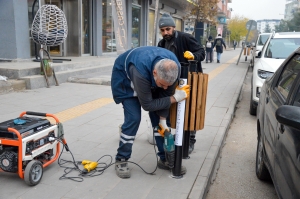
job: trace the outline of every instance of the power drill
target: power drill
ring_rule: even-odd
[[[174,137],[171,132],[170,132],[166,130],[165,129],[164,136],[164,148],[165,152],[166,160],[168,163],[169,168],[173,168],[174,167],[175,157],[175,152]]]
[[[87,173],[93,170],[97,167],[98,163],[99,162],[95,162],[87,160],[84,160],[80,163],[83,165],[84,165],[83,173]]]

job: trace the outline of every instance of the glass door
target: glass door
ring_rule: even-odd
[[[139,47],[140,45],[140,36],[141,29],[140,31],[141,24],[140,26],[141,20],[141,7],[137,5],[133,5],[132,10],[132,41],[131,48]]]
[[[103,52],[116,52],[116,42],[114,33],[113,28],[114,28],[113,26],[112,9],[111,0],[102,0],[102,10],[103,14],[102,23],[102,48]]]
[[[82,20],[81,25],[82,29],[81,34],[81,51],[82,55],[90,55],[91,53],[91,14],[90,3],[92,2],[89,0],[82,0]]]

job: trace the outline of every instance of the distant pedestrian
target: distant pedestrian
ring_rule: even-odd
[[[237,45],[236,39],[235,41],[234,39],[233,45],[234,47],[234,51]]]
[[[226,46],[221,36],[221,34],[218,34],[218,35],[215,40],[214,43],[214,47],[216,47],[217,57],[217,63],[220,63],[221,54],[223,53],[223,46],[224,46],[226,50]]]
[[[213,61],[213,48],[214,44],[212,36],[209,36],[208,40],[206,42],[206,62],[207,64],[209,59],[210,63]]]

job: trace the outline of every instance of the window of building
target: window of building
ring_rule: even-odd
[[[112,8],[111,4],[111,0],[103,0],[102,3],[102,10],[103,14],[102,23],[102,48],[103,52],[115,52],[116,50],[116,42],[114,33],[113,28]]]
[[[134,48],[140,46],[141,28],[141,6],[137,5],[133,5],[132,8],[132,41],[131,48]]]

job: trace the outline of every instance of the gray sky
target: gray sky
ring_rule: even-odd
[[[229,7],[233,9],[232,14],[232,16],[237,15],[243,16],[250,19],[254,20],[269,19],[283,19],[284,17],[284,13],[286,0],[232,0],[232,3],[228,3]]]

